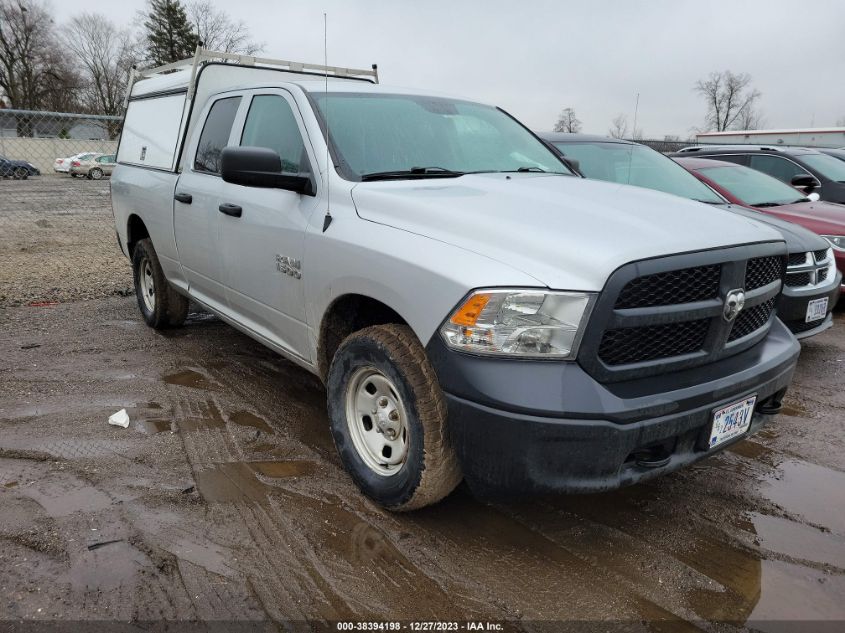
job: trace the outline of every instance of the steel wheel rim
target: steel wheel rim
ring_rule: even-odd
[[[381,372],[370,366],[355,371],[348,383],[345,396],[347,425],[355,450],[364,463],[375,473],[382,476],[392,476],[399,472],[406,461],[408,450],[408,423],[407,410],[393,382]]]
[[[141,262],[139,269],[139,283],[142,297],[144,304],[148,311],[154,312],[155,308],[155,284],[152,267],[150,261],[145,257]]]

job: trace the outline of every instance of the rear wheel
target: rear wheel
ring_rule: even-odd
[[[17,167],[13,172],[13,178],[19,180],[27,180],[29,173],[27,169],[23,167]]]
[[[138,242],[134,247],[132,260],[135,291],[139,308],[146,323],[156,329],[181,326],[186,318],[188,310],[188,300],[174,290],[165,277],[150,239],[146,238]]]
[[[461,480],[461,474],[455,454],[449,441],[445,401],[434,371],[423,348],[410,328],[404,325],[386,324],[367,328],[352,334],[343,341],[332,362],[327,379],[328,406],[333,437],[343,463],[360,489],[376,502],[392,510],[411,510],[435,503],[450,493]]]
[[[103,178],[103,171],[99,168],[94,168],[89,171],[89,178],[95,180],[99,180]]]

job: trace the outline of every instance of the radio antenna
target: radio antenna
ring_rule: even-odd
[[[323,229],[324,234],[332,222],[332,217],[330,211],[330,197],[331,193],[330,178],[331,167],[329,145],[329,133],[328,114],[329,110],[328,87],[328,69],[327,46],[327,15],[324,11],[324,64],[325,96],[324,107],[326,155],[326,191],[327,207],[326,214],[324,218]]]
[[[638,108],[640,93],[637,93],[636,96],[635,107],[633,119],[632,141],[636,141],[637,131],[637,124]],[[633,142],[629,147],[629,160],[628,167],[627,184],[630,184],[630,180],[632,165],[632,159],[634,144],[633,146]]]

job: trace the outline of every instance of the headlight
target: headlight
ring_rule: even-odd
[[[441,328],[441,334],[450,348],[471,353],[528,358],[574,359],[595,295],[571,292],[550,292],[526,289],[522,290],[481,290],[473,292],[453,313]]]
[[[833,249],[841,252],[845,252],[845,236],[822,235],[822,237],[828,241],[832,245]]]

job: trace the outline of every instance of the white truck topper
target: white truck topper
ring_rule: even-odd
[[[211,51],[198,47],[194,57],[150,69],[131,69],[127,93],[125,118],[117,155],[118,162],[167,171],[178,171],[182,143],[192,131],[193,124],[191,116],[193,103],[203,104],[213,94],[250,84],[263,83],[295,82],[307,77],[315,81],[319,78],[329,78],[334,82],[341,80],[371,83],[378,83],[378,71],[375,63],[370,70],[313,64]]]

